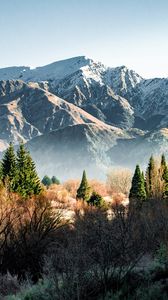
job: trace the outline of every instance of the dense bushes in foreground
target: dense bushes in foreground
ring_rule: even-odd
[[[168,279],[168,204],[167,192],[168,174],[166,161],[163,155],[159,164],[151,157],[145,176],[137,165],[132,181],[129,206],[123,206],[120,201],[104,205],[104,200],[99,192],[95,189],[98,184],[94,182],[91,188],[84,171],[81,183],[73,182],[73,190],[68,182],[63,186],[56,184],[46,188],[42,188],[35,170],[35,166],[28,152],[21,145],[16,156],[11,144],[6,153],[1,165],[0,204],[0,299],[19,300],[54,300],[125,299],[131,300],[138,299],[168,299],[168,291],[167,287]],[[120,172],[116,172],[114,177],[111,172],[107,180],[111,190],[116,186],[117,177]],[[126,183],[123,191],[128,195],[128,187],[131,181],[126,179],[128,172],[123,172],[121,181]],[[68,190],[75,194],[77,200],[68,197]],[[71,213],[70,221],[65,220],[65,215]],[[34,168],[30,171],[29,163]],[[99,190],[105,190],[103,185]],[[112,178],[116,180],[112,183]]]
[[[35,213],[33,220],[26,217],[26,222],[23,223],[19,231],[19,239],[11,244],[15,251],[11,252],[10,242],[9,238],[7,250],[9,265],[6,268],[6,273],[10,264],[10,273],[14,276],[18,275],[18,282],[21,282],[20,287],[13,290],[9,288],[9,292],[13,293],[18,292],[16,297],[9,297],[6,299],[60,299],[74,300],[79,299],[109,299],[123,299],[152,299],[154,292],[158,295],[156,299],[164,299],[159,297],[159,293],[167,295],[165,284],[168,273],[168,258],[167,254],[168,226],[168,204],[166,199],[162,202],[155,200],[151,200],[139,211],[129,212],[121,205],[112,206],[113,219],[108,219],[106,210],[84,205],[76,210],[74,222],[66,224],[61,218],[57,218],[56,224],[51,214],[48,215],[48,207],[46,210],[47,214],[43,218],[41,209],[37,218]],[[28,277],[36,284],[27,285],[25,289],[22,282]],[[142,261],[145,256],[149,260],[144,269]],[[17,263],[13,263],[9,257],[12,254]],[[49,226],[52,219],[55,226]],[[1,260],[5,252],[1,251]]]

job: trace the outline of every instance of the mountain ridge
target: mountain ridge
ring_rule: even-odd
[[[86,150],[88,161],[91,165],[96,167],[101,165],[104,170],[111,164],[120,163],[114,152],[116,148],[118,153],[124,149],[124,139],[134,147],[129,146],[130,151],[129,155],[134,163],[139,154],[133,149],[139,147],[135,145],[143,145],[139,157],[143,157],[143,153],[152,151],[153,144],[160,152],[162,148],[166,154],[168,149],[163,144],[167,145],[168,109],[168,79],[164,78],[144,79],[135,72],[124,66],[113,68],[108,67],[84,56],[81,56],[52,63],[45,66],[32,69],[25,67],[4,68],[0,70],[0,146],[2,151],[6,148],[10,140],[17,144],[21,138],[31,147],[31,143],[40,148],[40,142],[36,144],[35,140],[40,141],[47,146],[47,141],[53,131],[54,143],[50,138],[50,149],[59,148],[60,154],[64,148],[64,142],[75,150],[71,141],[76,133],[76,154],[83,153],[80,138],[83,142],[83,146]],[[70,159],[71,163],[75,159],[75,155],[70,151]],[[59,145],[55,138],[59,138],[62,144]],[[162,146],[157,147],[156,139]],[[148,150],[145,152],[144,146],[147,145]],[[65,157],[61,164],[65,166]],[[34,153],[36,153],[34,146],[33,148]],[[126,160],[126,152],[124,156]],[[38,161],[38,156],[35,155]],[[47,158],[47,151],[45,155]]]

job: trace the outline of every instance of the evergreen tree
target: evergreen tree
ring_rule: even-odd
[[[142,179],[145,187],[145,178],[143,170],[142,173],[141,172],[142,175]]]
[[[41,192],[42,188],[41,186],[41,182],[39,178],[36,170],[36,166],[29,152],[27,152],[28,168],[27,168],[30,175],[30,183],[29,181],[30,193],[28,194],[32,194],[37,195]]]
[[[24,197],[25,197],[40,193],[41,189],[40,179],[38,177],[36,170],[35,165],[29,153],[25,148],[23,144],[20,144],[19,150],[17,152],[17,167],[18,171],[16,187],[15,191],[19,193]]]
[[[52,182],[51,178],[46,175],[45,175],[42,180],[43,185],[49,187],[52,183]]]
[[[11,142],[10,144],[6,151],[5,152],[3,159],[2,158],[1,173],[3,182],[8,184],[9,189],[13,191],[14,189],[15,191],[15,186],[17,174],[16,158],[13,145]]]
[[[76,198],[84,201],[88,201],[90,197],[90,194],[91,190],[88,183],[85,170],[84,169],[82,179],[79,187],[77,191],[77,195]]]
[[[2,162],[0,160],[0,188],[3,187],[3,179],[2,166]]]
[[[2,166],[2,162],[0,162],[0,181],[4,180],[3,179],[3,175]]]
[[[161,159],[161,168],[164,169],[167,167],[166,159],[164,154],[162,154]]]
[[[156,178],[155,180],[156,173],[156,169],[155,162],[153,156],[151,156],[149,162],[148,167],[146,173],[146,188],[147,196],[148,198],[152,198],[154,195],[155,184]]]
[[[160,169],[161,175],[164,181],[165,180],[167,183],[168,181],[168,169],[166,161],[164,154],[162,154],[161,159],[161,164]]]
[[[59,185],[60,183],[59,179],[55,176],[52,176],[51,180],[53,184],[55,184]]]
[[[140,169],[139,165],[137,165],[135,171],[132,181],[132,185],[130,190],[129,199],[132,200],[136,201],[137,204],[142,204],[143,201],[146,200],[146,193],[144,179]],[[138,203],[137,201],[138,199]]]
[[[87,202],[88,202],[88,204],[98,207],[101,207],[102,206],[104,202],[102,196],[94,191],[93,192],[90,198]]]
[[[161,164],[160,168],[161,178],[164,182],[163,189],[163,197],[168,197],[168,169],[166,161],[164,154],[162,154],[161,159]]]

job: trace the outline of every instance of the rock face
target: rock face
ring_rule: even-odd
[[[45,173],[57,173],[64,177],[76,175],[86,167],[92,176],[101,169],[103,173],[110,164],[131,165],[139,161],[142,163],[146,161],[151,152],[158,154],[163,151],[167,154],[168,100],[168,78],[147,80],[123,66],[115,68],[110,68],[83,56],[53,63],[49,65],[32,69],[28,67],[13,67],[0,69],[0,151],[4,150],[11,140],[16,144],[21,140],[27,142],[38,164],[41,175]],[[63,175],[65,169],[67,176]]]
[[[20,80],[9,80],[0,82],[0,146],[2,151],[7,147],[10,141],[12,141],[17,144],[22,140],[29,143],[27,145],[31,151],[37,163],[39,172],[41,176],[45,173],[53,175],[56,171],[64,178],[70,175],[79,175],[84,167],[89,166],[90,174],[94,174],[98,166],[105,169],[109,161],[105,154],[110,147],[115,144],[118,137],[123,138],[127,136],[126,132],[119,128],[108,125],[75,105],[66,101],[43,89],[36,83],[26,83]]]
[[[20,139],[27,141],[37,136],[51,132],[51,131],[74,125],[80,124],[91,123],[96,124],[101,127],[102,125],[106,128],[110,127],[94,117],[80,108],[54,95],[47,91],[40,88],[38,84],[32,83],[25,83],[19,80],[10,80],[6,81],[0,81],[0,116],[1,120],[0,125],[0,138],[5,140],[8,142],[11,140],[16,142]]]

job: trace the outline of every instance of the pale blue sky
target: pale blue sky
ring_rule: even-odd
[[[54,61],[75,56],[85,55],[89,57],[102,62],[110,66],[114,66],[124,65],[136,71],[141,75],[145,77],[168,77],[168,0],[0,0],[0,67],[15,65],[26,65],[35,66],[44,65]]]

